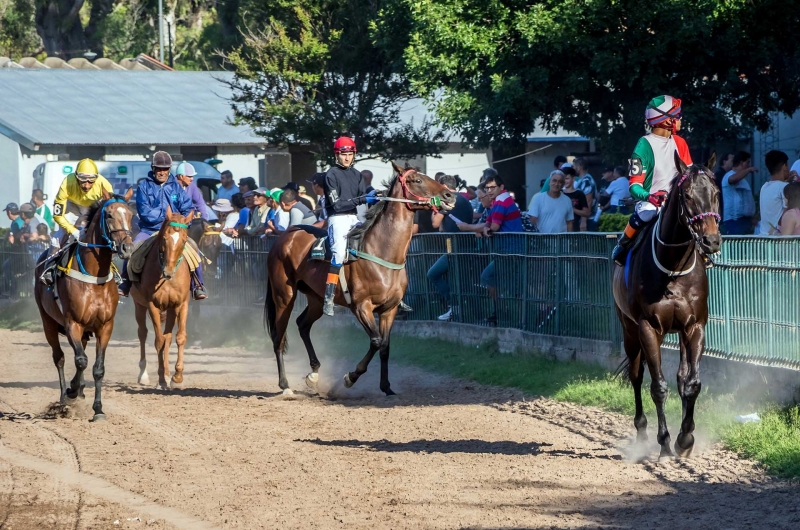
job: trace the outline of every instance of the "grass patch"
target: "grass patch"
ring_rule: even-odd
[[[731,449],[746,457],[763,463],[771,473],[788,478],[800,476],[800,409],[796,406],[770,409],[761,414],[761,422],[741,425],[729,430],[723,437],[725,445]]]
[[[21,299],[16,301],[0,305],[0,328],[6,329],[17,330],[36,331],[42,329],[41,319],[35,301],[31,299]]]

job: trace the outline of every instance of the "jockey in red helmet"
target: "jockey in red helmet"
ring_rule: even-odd
[[[646,124],[651,128],[651,132],[639,140],[630,159],[629,176],[629,187],[631,196],[638,202],[626,228],[612,254],[614,260],[619,266],[624,266],[628,250],[636,235],[645,225],[655,219],[670,190],[675,171],[674,153],[676,152],[687,166],[693,164],[686,141],[677,134],[681,128],[682,111],[680,99],[665,95],[651,99],[645,111]]]
[[[356,212],[357,206],[364,203],[373,204],[377,202],[376,193],[365,194],[365,183],[360,172],[353,167],[356,145],[352,138],[343,136],[334,142],[335,165],[327,171],[323,185],[325,201],[325,208],[328,220],[328,234],[332,257],[326,285],[323,310],[326,315],[332,316],[339,271],[345,260],[347,249],[347,235],[358,223]]]

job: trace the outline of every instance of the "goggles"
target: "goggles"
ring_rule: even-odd
[[[76,173],[76,177],[79,182],[93,182],[96,180],[98,175],[96,174]]]

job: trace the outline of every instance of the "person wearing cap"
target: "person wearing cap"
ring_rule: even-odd
[[[196,171],[193,165],[187,162],[181,162],[176,169],[176,179],[191,199],[193,208],[196,216],[198,215],[204,219],[208,220],[208,216],[205,202],[202,193],[194,182],[194,178],[196,175]]]
[[[346,257],[348,233],[358,224],[357,206],[365,203],[372,204],[378,201],[375,190],[367,197],[365,182],[360,172],[353,167],[356,150],[355,142],[351,138],[344,136],[337,139],[334,144],[335,164],[326,172],[324,184],[325,208],[328,220],[328,234],[332,255],[331,263],[327,277],[323,313],[332,317],[334,313],[334,300],[340,270]]]
[[[13,245],[18,239],[23,226],[24,222],[20,215],[19,206],[13,202],[12,203],[8,203],[4,209],[8,218],[11,222],[11,225],[6,235],[6,240]]]
[[[245,227],[245,233],[251,236],[258,236],[264,234],[268,228],[268,222],[270,218],[271,205],[272,199],[269,192],[266,188],[261,187],[249,192],[245,195],[252,198],[253,206],[251,209],[247,225]]]
[[[314,209],[314,213],[320,221],[317,223],[320,225],[327,222],[327,216],[325,212],[325,204],[324,189],[325,173],[316,173],[311,179],[307,181],[312,187],[312,189],[317,198],[316,201],[316,208]]]
[[[153,154],[151,165],[151,170],[146,178],[139,183],[136,194],[136,206],[139,218],[140,232],[134,237],[134,244],[144,241],[159,231],[167,216],[167,209],[187,217],[193,210],[192,201],[176,178],[171,173],[172,159],[170,155],[162,150]],[[207,294],[202,284],[202,262],[192,275],[192,287],[194,300],[201,300],[207,298]],[[128,297],[131,285],[127,273],[127,259],[123,267],[122,276],[124,280],[120,287],[120,294]],[[188,239],[187,244],[196,245],[193,240]]]
[[[676,153],[687,166],[693,164],[686,140],[677,135],[681,128],[682,111],[680,99],[666,95],[653,98],[648,104],[645,111],[646,124],[651,128],[651,132],[639,139],[629,162],[629,184],[630,194],[637,202],[625,230],[612,253],[612,257],[618,266],[624,266],[627,252],[637,233],[649,223],[655,219],[671,188],[675,170],[674,154]]]
[[[240,192],[239,187],[234,182],[232,173],[230,170],[226,170],[220,173],[220,180],[221,184],[217,189],[217,198],[231,200],[233,195]]]
[[[38,226],[43,225],[47,227],[46,221],[41,216],[36,213],[35,205],[28,203],[24,203],[19,207],[20,217],[23,221],[23,225],[19,237],[21,243],[31,243],[38,239]]]
[[[270,192],[270,199],[267,199],[272,210],[268,224],[269,227],[273,233],[279,233],[288,229],[290,216],[288,212],[284,211],[281,207],[280,200],[284,190],[280,188],[273,188]]]
[[[78,225],[85,223],[85,216],[90,206],[97,201],[102,198],[104,189],[108,194],[113,194],[113,188],[109,181],[99,174],[96,164],[93,160],[87,158],[81,160],[78,164],[75,172],[70,174],[63,180],[58,192],[54,201],[53,216],[55,223],[59,226],[74,240],[79,238],[81,230]]]

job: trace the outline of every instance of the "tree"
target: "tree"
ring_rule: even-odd
[[[650,98],[666,93],[683,99],[684,122],[692,145],[710,145],[721,138],[730,138],[753,126],[763,131],[770,125],[769,113],[776,111],[792,114],[800,104],[800,47],[794,34],[800,25],[800,12],[797,1],[771,0],[740,1],[714,0],[675,0],[668,2],[625,0],[398,0],[391,14],[404,9],[410,25],[410,41],[405,51],[406,71],[414,89],[435,100],[437,115],[445,125],[459,131],[468,141],[483,145],[519,141],[538,127],[552,131],[559,127],[599,139],[606,153],[618,159],[627,156],[643,130],[645,105]]]
[[[34,18],[35,8],[32,0],[0,0],[0,55],[5,55],[15,59],[28,55],[35,55],[42,48],[42,43],[35,30]]]
[[[230,85],[233,90],[232,106],[237,120],[248,124],[271,144],[285,146],[291,143],[308,144],[311,151],[319,160],[332,160],[332,141],[339,134],[353,134],[360,152],[383,159],[404,158],[437,153],[444,138],[441,132],[433,130],[429,119],[417,124],[402,122],[400,112],[403,105],[415,97],[407,80],[401,75],[402,63],[400,54],[391,55],[375,45],[370,22],[377,17],[379,1],[373,0],[319,0],[281,1],[252,0],[240,3],[242,20],[258,20],[259,31],[245,25],[242,29],[244,44],[226,56],[237,72]]]

